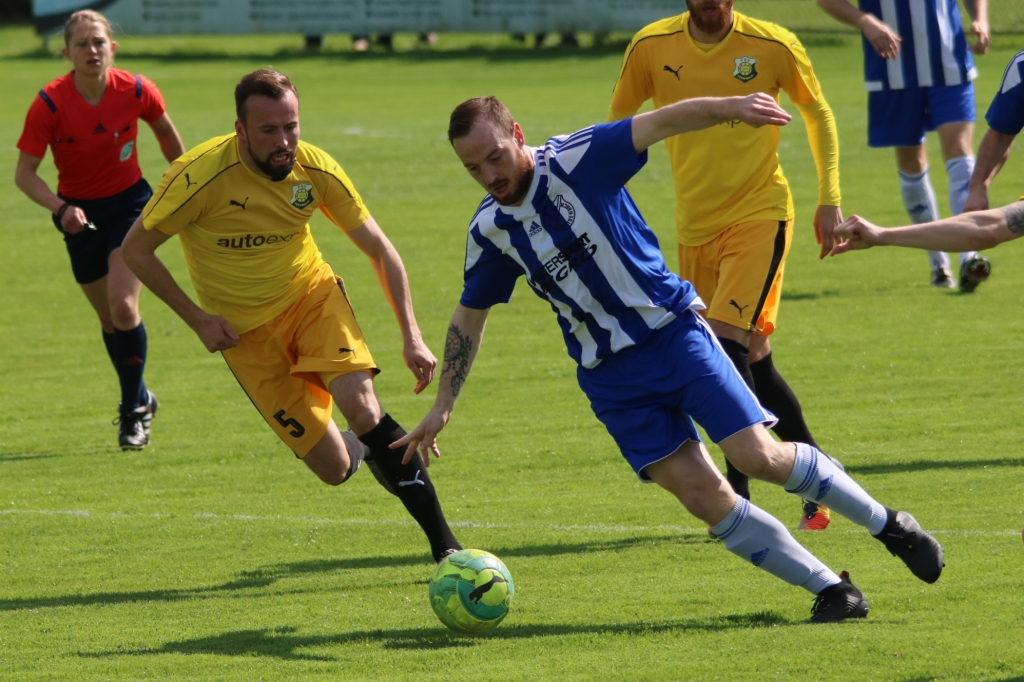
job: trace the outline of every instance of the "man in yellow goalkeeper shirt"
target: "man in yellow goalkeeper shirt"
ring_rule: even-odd
[[[433,380],[437,360],[424,343],[414,315],[406,273],[400,256],[370,214],[341,166],[324,151],[299,140],[299,94],[286,75],[264,69],[246,75],[235,89],[235,133],[210,140],[179,157],[164,174],[161,184],[124,240],[124,261],[147,287],[170,306],[194,331],[210,352],[220,351],[244,391],[275,433],[325,484],[343,484],[365,460],[382,486],[398,497],[426,534],[435,562],[461,547],[449,529],[430,478],[418,457],[403,465],[402,454],[387,447],[406,433],[382,408],[374,390],[372,377],[379,372],[359,328],[342,281],[320,255],[307,223],[318,208],[368,256],[401,328],[404,360],[416,378],[416,393]],[[200,305],[190,299],[156,255],[156,249],[177,234],[180,240]],[[331,418],[335,401],[351,429],[342,433]]]
[[[773,365],[769,336],[775,328],[785,263],[792,237],[795,207],[777,155],[780,132],[777,126],[755,128],[736,120],[707,129],[667,138],[677,197],[676,218],[680,276],[692,283],[707,306],[706,317],[723,348],[761,403],[779,418],[773,429],[783,440],[815,444],[795,395]],[[838,175],[838,143],[834,121],[802,44],[792,33],[778,26],[733,12],[733,0],[686,0],[688,12],[653,23],[637,33],[627,49],[611,101],[610,120],[630,117],[650,98],[656,108],[694,97],[743,96],[762,91],[778,99],[779,90],[785,91],[804,119],[818,176],[818,204],[813,223],[822,258],[832,250],[834,228],[842,221]],[[822,530],[828,525],[829,511],[808,500],[800,526],[803,530]],[[749,499],[748,478],[727,462],[727,478],[737,493]]]

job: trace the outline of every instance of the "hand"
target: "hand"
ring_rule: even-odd
[[[69,205],[61,218],[61,229],[66,233],[70,235],[74,235],[89,229],[89,222],[83,210],[77,206]]]
[[[963,208],[963,213],[978,211],[988,210],[990,207],[987,189],[984,185],[969,186],[969,192]]]
[[[416,378],[417,382],[413,392],[419,394],[425,387],[431,383],[435,375],[437,360],[418,334],[414,339],[405,342],[403,349],[403,359]]]
[[[990,41],[990,33],[988,23],[980,21],[973,21],[970,28],[977,38],[977,42],[969,47],[971,52],[978,55],[983,55],[987,53]]]
[[[737,110],[733,118],[741,120],[755,128],[765,125],[772,125],[783,126],[793,118],[777,103],[773,97],[765,93],[756,93],[751,95],[736,99]]]
[[[403,446],[407,446],[401,464],[406,464],[412,459],[418,447],[422,455],[424,466],[430,467],[430,453],[439,458],[441,454],[436,442],[436,437],[446,425],[451,414],[438,410],[435,406],[423,419],[413,431],[390,445],[390,449],[397,449]]]
[[[834,244],[834,232],[836,228],[843,220],[841,208],[836,206],[819,205],[816,210],[813,223],[817,242],[821,247],[819,259],[823,259],[832,251]]]
[[[219,316],[203,313],[202,318],[192,326],[194,330],[207,349],[211,353],[236,347],[240,337],[233,329],[228,321]]]
[[[900,44],[902,40],[889,26],[870,14],[865,13],[862,19],[861,28],[864,37],[872,46],[878,55],[884,59],[896,59],[900,50]]]
[[[860,250],[869,248],[880,243],[879,234],[880,228],[858,216],[853,215],[837,227],[834,233],[836,242],[831,251],[832,256],[852,250]]]

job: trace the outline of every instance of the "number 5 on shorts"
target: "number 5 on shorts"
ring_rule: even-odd
[[[286,428],[290,426],[295,428],[290,433],[290,435],[297,438],[303,436],[305,432],[304,427],[297,421],[293,418],[285,418],[285,411],[282,409],[273,415],[276,420],[281,426]]]

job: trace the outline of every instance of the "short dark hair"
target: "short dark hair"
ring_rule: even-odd
[[[236,116],[245,125],[247,115],[246,102],[249,97],[255,95],[262,95],[274,100],[281,100],[289,90],[298,98],[297,90],[288,77],[281,73],[267,69],[261,69],[248,74],[242,78],[235,88]]]
[[[512,128],[515,122],[508,108],[494,96],[473,98],[465,101],[454,109],[450,117],[450,122],[448,130],[448,137],[450,144],[455,139],[467,136],[479,120],[484,119],[492,122],[499,131],[504,131],[511,135]]]

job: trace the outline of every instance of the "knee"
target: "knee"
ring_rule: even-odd
[[[111,321],[115,327],[125,330],[133,329],[138,326],[139,320],[138,311],[135,299],[117,299],[109,302],[110,314]]]
[[[330,467],[316,472],[321,481],[326,484],[332,486],[338,486],[345,482],[348,478],[348,467],[347,461],[343,467],[340,463],[335,467]]]
[[[360,403],[356,405],[350,405],[343,413],[350,427],[354,433],[361,435],[367,433],[375,428],[380,421],[382,415],[379,409],[374,405],[366,403]]]

